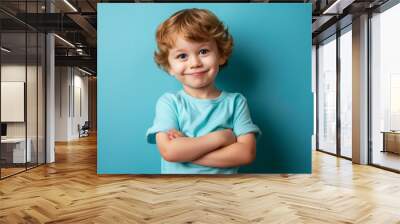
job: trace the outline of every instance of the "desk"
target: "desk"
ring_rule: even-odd
[[[381,152],[390,152],[400,154],[400,131],[385,131],[380,133],[383,133],[383,151]]]
[[[6,159],[6,162],[13,163],[26,163],[25,158],[27,158],[27,162],[31,162],[31,146],[32,142],[30,138],[27,138],[27,150],[25,150],[25,138],[8,138],[4,139],[1,139],[2,150],[1,153],[2,159]]]

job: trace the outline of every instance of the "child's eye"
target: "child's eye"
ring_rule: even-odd
[[[202,55],[204,55],[208,53],[210,51],[207,49],[202,49],[198,52]]]
[[[187,55],[185,54],[180,54],[176,56],[177,59],[181,59],[182,60],[187,58]]]

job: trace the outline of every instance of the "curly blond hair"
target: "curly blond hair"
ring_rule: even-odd
[[[222,66],[226,65],[229,57],[231,55],[233,47],[233,39],[228,30],[215,14],[208,10],[194,8],[192,9],[187,9],[181,10],[175,13],[165,21],[158,27],[156,32],[157,50],[154,54],[154,59],[158,66],[168,72],[169,66],[168,57],[169,49],[173,48],[176,35],[183,35],[184,38],[189,41],[200,42],[206,42],[215,39],[219,54],[219,55],[226,60]]]

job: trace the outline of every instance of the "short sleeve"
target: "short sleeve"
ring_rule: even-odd
[[[258,126],[253,123],[247,103],[247,101],[244,96],[240,95],[236,100],[235,104],[235,108],[233,124],[233,130],[236,136],[244,135],[245,134],[250,133],[254,133],[255,134],[257,138],[261,135],[261,131],[258,127]]]
[[[151,144],[156,144],[155,135],[159,132],[166,131],[171,129],[175,129],[179,130],[179,127],[177,117],[177,113],[175,103],[173,99],[173,95],[169,93],[166,93],[158,99],[156,104],[155,117],[152,126],[147,130],[146,134],[147,142]]]

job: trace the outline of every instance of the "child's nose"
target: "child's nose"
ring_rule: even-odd
[[[191,57],[190,64],[190,68],[196,68],[201,66],[202,64],[202,63],[199,57],[195,56],[193,57]]]

